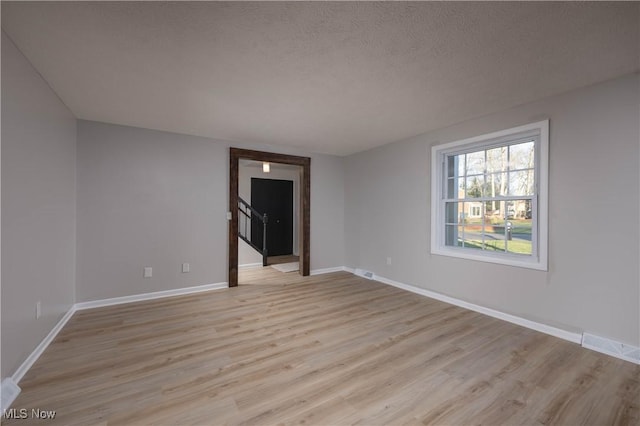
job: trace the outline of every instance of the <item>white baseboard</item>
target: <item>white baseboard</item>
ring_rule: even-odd
[[[4,415],[5,410],[10,408],[11,405],[20,393],[21,389],[10,376],[2,380],[0,392],[1,392],[1,405],[0,409]]]
[[[640,365],[640,347],[632,346],[606,338],[587,333],[583,333],[582,346],[586,348],[618,358]]]
[[[418,294],[451,304],[525,327],[575,343],[581,344],[585,348],[634,363],[640,365],[640,348],[610,339],[586,333],[573,332],[544,324],[464,301],[432,291],[409,285],[402,283],[383,277],[374,274],[374,280]],[[345,268],[345,270],[351,269],[355,273],[358,271],[350,268]]]
[[[75,305],[73,305],[40,343],[18,368],[12,376],[13,380],[17,385],[26,373],[42,354],[73,315],[75,311]]]
[[[82,310],[128,303],[150,300],[174,296],[183,295],[228,288],[228,282],[220,282],[222,283],[217,283],[169,290],[156,292],[133,295],[99,300],[76,303],[74,308],[77,310]]]
[[[310,275],[317,275],[336,272],[342,271],[353,272],[344,266],[337,266],[339,267],[324,268],[312,270],[310,271]]]
[[[251,263],[239,265],[238,266],[239,269],[245,269],[252,268],[263,267],[263,266],[262,262],[259,262],[255,263]]]
[[[76,311],[94,308],[154,299],[221,289],[228,288],[228,283],[224,282],[220,283],[156,292],[85,302],[76,303],[69,310],[18,368],[12,376],[4,379],[2,382],[2,408],[5,408],[5,394],[14,398],[7,404],[10,404],[20,392],[20,388],[17,385],[26,373],[33,365],[50,344]]]
[[[563,339],[571,342],[580,344],[582,341],[582,334],[578,332],[573,332],[544,324],[482,306],[471,303],[435,292],[399,282],[374,274],[374,280],[408,291],[447,303],[477,312],[531,329]]]

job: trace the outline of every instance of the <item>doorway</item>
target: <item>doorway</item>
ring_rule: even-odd
[[[239,221],[238,206],[239,197],[238,193],[239,185],[239,163],[241,159],[273,163],[278,163],[299,166],[300,172],[299,198],[300,202],[300,234],[298,238],[298,251],[300,255],[300,263],[299,274],[308,277],[310,270],[310,158],[234,148],[230,148],[229,209],[230,213],[228,246],[229,250],[228,272],[229,286],[234,287],[238,285],[238,225]],[[266,241],[269,242],[269,236]]]

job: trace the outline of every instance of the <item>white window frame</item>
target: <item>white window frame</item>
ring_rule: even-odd
[[[548,267],[548,187],[549,119],[537,122],[435,146],[433,145],[431,155],[431,250],[432,254],[533,269],[547,271]],[[535,192],[533,200],[532,231],[533,253],[528,255],[495,252],[445,245],[445,159],[449,155],[474,149],[482,150],[498,145],[504,145],[527,136],[536,136],[535,151]]]

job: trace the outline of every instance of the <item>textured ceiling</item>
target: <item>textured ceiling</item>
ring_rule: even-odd
[[[229,140],[297,146],[309,151],[346,155],[558,93],[639,70],[640,3],[480,3],[436,2],[432,3],[220,2],[75,2],[2,2],[2,27],[78,118],[122,124]]]

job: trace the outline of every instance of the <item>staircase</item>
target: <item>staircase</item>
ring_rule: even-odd
[[[262,214],[241,198],[239,196],[238,201],[238,208],[239,212],[238,221],[238,236],[250,246],[257,251],[262,254],[263,266],[267,266],[267,259],[268,255],[267,246],[267,229],[268,217],[266,213]],[[251,232],[262,231],[262,247],[259,247],[252,242]]]

